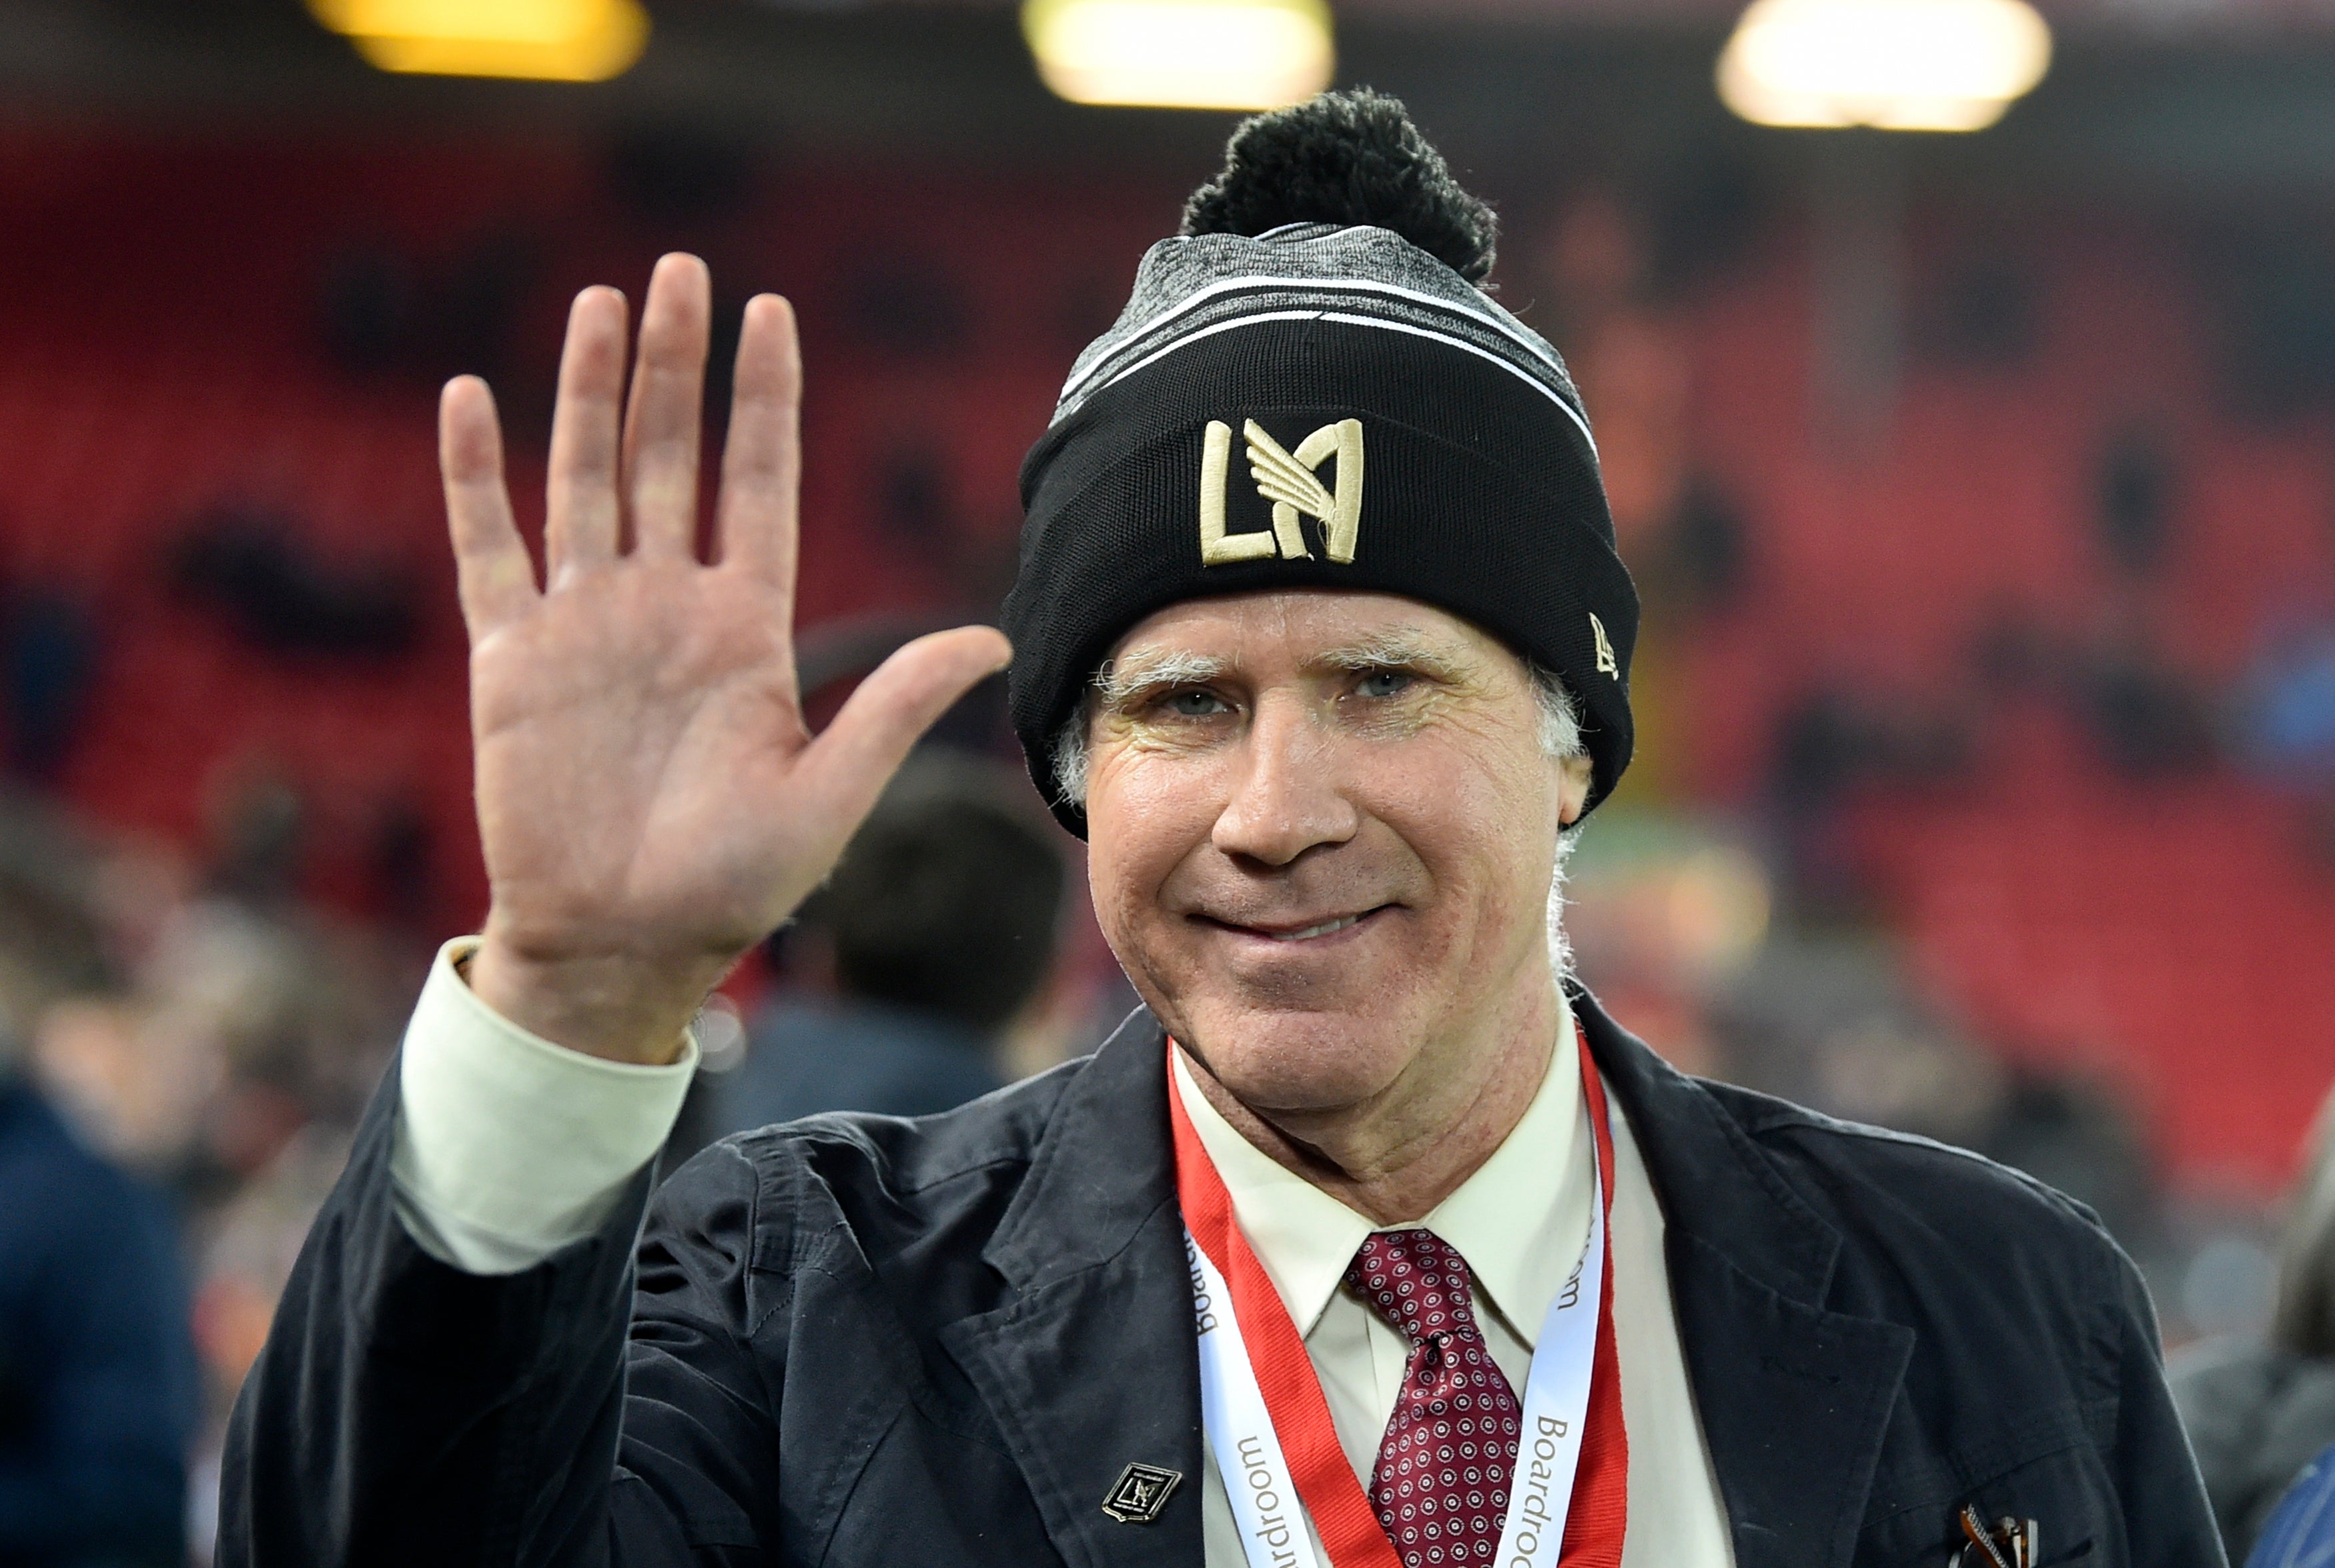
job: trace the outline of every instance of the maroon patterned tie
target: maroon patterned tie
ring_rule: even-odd
[[[1521,1431],[1521,1408],[1505,1376],[1494,1362],[1474,1317],[1469,1271],[1454,1249],[1423,1228],[1370,1234],[1347,1271],[1345,1282],[1405,1334],[1411,1346],[1400,1390],[1377,1458],[1370,1489],[1371,1502],[1406,1568],[1470,1568],[1492,1563],[1507,1512],[1510,1481]]]

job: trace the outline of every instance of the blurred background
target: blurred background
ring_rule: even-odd
[[[2148,1272],[2172,1346],[2258,1341],[2280,1301],[2279,1236],[2335,1062],[2335,14],[2323,0],[0,0],[0,1562],[86,1562],[66,1514],[177,1519],[171,1452],[196,1455],[183,1534],[201,1559],[223,1416],[437,943],[481,916],[460,625],[432,462],[435,387],[463,370],[494,382],[532,528],[565,302],[592,281],[638,290],[664,249],[707,256],[728,333],[756,290],[797,301],[808,360],[803,663],[819,712],[907,635],[993,613],[1014,564],[1017,469],[1075,353],[1116,315],[1140,256],[1216,164],[1235,111],[1356,82],[1396,92],[1503,221],[1497,296],[1568,356],[1596,424],[1623,552],[1645,594],[1636,764],[1574,857],[1570,931],[1581,970],[1620,1018],[1682,1067],[1990,1153],[2090,1203]],[[1091,1046],[1132,1003],[1086,908],[1077,847],[1043,818],[988,688],[951,715],[848,876],[718,999],[681,1144],[824,1102],[928,1109]],[[58,1346],[99,1332],[82,1292],[145,1350],[57,1416]],[[828,1064],[881,1013],[885,1070],[828,1083]],[[951,948],[949,910],[1004,900],[991,949]]]

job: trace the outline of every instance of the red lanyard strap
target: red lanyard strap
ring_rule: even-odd
[[[1228,1191],[1193,1126],[1174,1079],[1171,1040],[1169,1103],[1181,1208],[1189,1236],[1224,1282],[1235,1327],[1294,1486],[1335,1568],[1404,1568],[1343,1451],[1302,1337],[1273,1282],[1238,1227]],[[1611,1218],[1614,1161],[1606,1097],[1583,1038],[1578,1051],[1597,1161],[1601,1249],[1596,1322],[1582,1442],[1565,1520],[1557,1568],[1618,1568],[1627,1511],[1627,1445],[1619,1390],[1618,1355],[1613,1334]],[[1522,1476],[1514,1476],[1511,1498],[1518,1495]]]

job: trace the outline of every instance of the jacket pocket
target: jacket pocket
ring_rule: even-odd
[[[2005,1417],[1944,1452],[1902,1457],[1884,1452],[1854,1562],[1857,1568],[1941,1568],[1966,1541],[1957,1519],[1965,1504],[1990,1521],[2007,1516],[2038,1521],[2039,1563],[2056,1568],[2111,1568],[2122,1561],[2120,1522],[2114,1486],[2073,1403]]]

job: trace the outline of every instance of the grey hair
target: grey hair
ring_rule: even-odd
[[[1579,707],[1556,673],[1537,663],[1526,662],[1539,706],[1539,742],[1543,753],[1553,760],[1566,760],[1587,755]],[[1547,901],[1545,930],[1553,973],[1562,981],[1574,973],[1574,955],[1563,919],[1567,863],[1577,844],[1582,823],[1578,820],[1558,831]]]
[[[1085,697],[1057,732],[1050,750],[1055,785],[1061,802],[1084,808],[1088,789],[1090,767],[1089,731],[1096,698],[1109,695],[1119,684],[1118,673],[1107,663],[1091,678]],[[1534,686],[1538,710],[1538,741],[1542,752],[1553,760],[1565,760],[1586,755],[1578,705],[1555,673],[1527,660],[1526,668]],[[1547,936],[1553,970],[1561,979],[1573,973],[1573,955],[1563,921],[1566,863],[1576,844],[1579,823],[1559,831],[1547,906]],[[1145,673],[1150,678],[1179,679],[1176,671],[1156,667]]]

